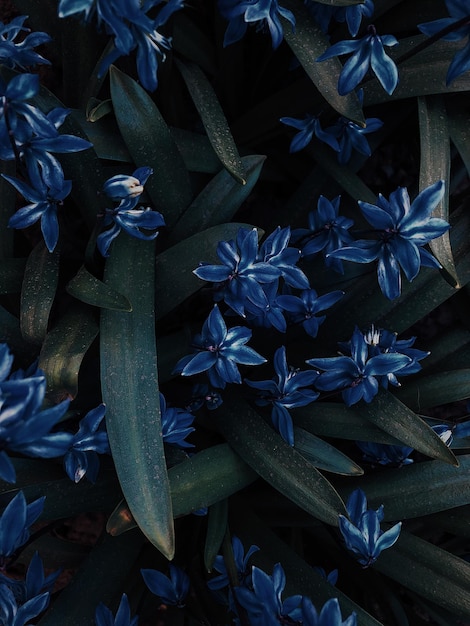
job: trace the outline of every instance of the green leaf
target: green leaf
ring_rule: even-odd
[[[407,381],[406,385],[396,391],[396,395],[402,402],[414,410],[420,410],[465,399],[470,397],[470,369],[465,369],[446,371],[426,376],[422,376],[416,380]]]
[[[302,428],[294,426],[294,448],[316,468],[337,474],[355,476],[363,474],[362,468],[335,447],[312,434]]]
[[[91,552],[72,580],[51,605],[44,617],[38,622],[38,626],[56,626],[61,623],[70,626],[92,626],[96,623],[94,619],[96,607],[102,602],[107,606],[111,605],[124,590],[129,581],[129,575],[136,560],[144,544],[144,538],[137,530],[125,537],[116,537],[106,536]]]
[[[108,99],[101,101],[93,98],[88,102],[86,112],[86,120],[90,122],[95,122],[99,120],[105,116],[113,112],[112,100]]]
[[[466,93],[459,96],[454,97],[446,101],[446,107],[448,111],[448,125],[451,140],[457,149],[470,176],[470,115],[467,109],[467,101],[468,95]]]
[[[0,160],[0,195],[2,201],[0,204],[0,259],[8,258],[13,256],[13,244],[14,230],[8,228],[8,223],[15,211],[16,199],[17,196],[15,188],[6,180],[1,175],[2,174],[8,175],[14,177],[16,173],[16,166],[14,161],[6,161]]]
[[[216,52],[213,43],[207,38],[205,34],[189,17],[185,12],[178,12],[173,16],[172,31],[172,48],[188,59],[196,63],[206,72],[210,75],[214,75],[217,71]]]
[[[103,400],[107,406],[106,422],[112,454],[124,496],[142,532],[170,561],[174,553],[174,533],[172,508],[161,431],[161,421],[157,365],[154,300],[155,284],[155,251],[154,242],[145,242],[122,234],[114,241],[112,254],[106,262],[105,283],[124,294],[132,304],[133,311],[125,312],[103,309],[101,315],[101,376]]]
[[[66,289],[69,294],[81,301],[94,306],[115,310],[124,311],[131,311],[132,307],[128,299],[122,294],[111,288],[93,275],[82,265],[74,278],[68,283]]]
[[[296,408],[294,418],[294,424],[317,435],[352,440],[369,441],[394,445],[400,445],[400,441],[372,423],[358,411],[352,411],[343,404],[328,402],[316,402],[309,406]]]
[[[284,6],[292,11],[296,20],[295,29],[284,19],[284,38],[305,70],[309,77],[331,107],[341,115],[364,127],[365,121],[360,102],[355,92],[341,97],[338,93],[338,80],[343,66],[337,58],[332,58],[318,63],[316,59],[328,49],[330,45],[326,36],[312,19],[306,8],[302,4],[292,0],[284,0]]]
[[[244,169],[237,148],[230,131],[224,112],[210,83],[202,71],[197,65],[176,60],[176,64],[185,82],[191,97],[197,109],[215,152],[228,172],[241,184],[246,184]]]
[[[111,96],[116,117],[120,131],[136,166],[150,166],[154,172],[147,182],[145,187],[157,209],[163,213],[167,225],[171,227],[191,202],[192,196],[189,178],[182,158],[173,140],[169,129],[157,107],[146,91],[131,78],[111,65],[110,73]]]
[[[258,179],[266,157],[262,155],[253,155],[241,158],[246,184],[242,185],[238,182],[225,170],[218,173],[207,185],[192,203],[181,217],[171,232],[169,238],[169,242],[177,242],[188,236],[207,229],[218,224],[229,222],[251,192]]]
[[[41,344],[46,335],[50,313],[57,289],[59,273],[59,254],[56,250],[50,254],[42,240],[31,252],[27,261],[22,285],[21,298],[20,327],[24,338],[33,343]]]
[[[207,135],[189,131],[188,130],[171,127],[170,132],[184,160],[187,169],[192,172],[196,172],[209,173],[213,174],[219,172],[222,168],[222,164],[212,146]]]
[[[219,553],[222,545],[223,540],[227,530],[228,510],[228,500],[224,499],[210,506],[208,510],[208,518],[206,538],[204,548],[204,564],[207,572],[211,572],[216,557]]]
[[[457,466],[458,461],[452,452],[434,431],[419,416],[414,413],[390,392],[382,390],[373,400],[370,404],[356,405],[349,410],[359,413],[374,424],[406,445],[411,447],[428,456],[452,465]]]
[[[440,180],[444,180],[446,184],[444,197],[434,211],[432,216],[449,221],[449,202],[450,168],[451,163],[449,130],[447,120],[447,113],[443,97],[439,95],[418,98],[418,106],[421,148],[420,174],[419,187],[421,191]],[[458,288],[459,282],[456,272],[450,240],[449,231],[437,238],[432,240],[429,244],[432,252],[441,264],[444,271],[444,276],[452,286]]]
[[[101,159],[105,159],[127,163],[132,163],[132,158],[120,134],[116,120],[112,117],[103,118],[94,122],[87,121],[85,113],[82,110],[74,109],[71,114],[91,142],[97,155]]]
[[[197,268],[201,262],[217,263],[218,259],[216,252],[218,241],[234,239],[240,227],[250,228],[249,224],[235,223],[218,225],[196,234],[171,247],[158,255],[156,261],[156,273],[157,277],[156,286],[157,317],[162,317],[168,313],[201,288],[205,283],[193,274],[193,270]],[[259,237],[264,233],[259,230]]]
[[[20,293],[22,285],[27,259],[23,258],[6,258],[0,262],[0,294],[5,295],[5,294]]]
[[[470,581],[470,566],[467,562],[440,548],[422,539],[402,530],[399,538],[392,548],[383,551],[373,568],[388,576],[403,586],[418,593],[425,598],[449,610],[454,614],[467,621],[470,617],[470,596],[468,592]]]
[[[175,517],[187,515],[198,509],[215,504],[250,484],[257,478],[257,474],[226,444],[220,444],[201,451],[187,460],[172,467],[168,471],[173,509],[173,513]],[[120,534],[135,526],[135,522],[125,502],[121,502],[109,518],[106,530],[112,534]]]
[[[39,367],[45,371],[49,390],[53,390],[57,399],[65,397],[75,398],[78,392],[78,377],[83,358],[98,334],[99,327],[92,310],[81,305],[77,305],[68,309],[58,323],[46,336],[40,352]]]
[[[227,392],[227,399],[218,410],[221,415],[218,424],[219,429],[236,452],[263,478],[277,490],[313,516],[332,525],[338,525],[338,515],[344,511],[344,504],[332,486],[314,466],[303,458],[295,449],[291,447],[254,411],[237,394]]]
[[[375,508],[384,504],[384,520],[393,521],[420,517],[470,504],[470,486],[468,480],[468,474],[470,467],[470,455],[459,455],[459,467],[455,467],[436,461],[424,461],[397,468],[388,468],[387,471],[368,475],[353,483],[344,484],[337,488],[344,497],[356,487],[361,487],[366,493],[370,508]]]

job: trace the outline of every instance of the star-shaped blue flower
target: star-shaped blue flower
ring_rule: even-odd
[[[237,572],[239,585],[250,587],[251,583],[251,568],[249,568],[248,563],[252,555],[260,549],[255,545],[251,545],[246,554],[246,556],[242,542],[237,536],[232,536],[232,545],[233,557]],[[208,587],[212,590],[218,590],[230,585],[227,569],[223,555],[217,555],[215,559],[213,567],[219,574],[208,581]]]
[[[369,69],[373,71],[382,86],[390,96],[398,85],[398,70],[393,60],[385,53],[384,46],[391,47],[399,43],[393,35],[385,35],[379,36],[376,32],[375,27],[371,25],[368,29],[368,34],[357,40],[346,40],[338,42],[330,47],[327,51],[317,58],[317,61],[323,61],[330,58],[347,54],[351,54],[342,69],[338,82],[338,94],[346,95],[355,89],[365,76]]]
[[[69,195],[72,188],[71,181],[62,179],[60,187],[49,187],[44,181],[41,174],[37,177],[35,187],[33,187],[20,180],[2,174],[2,176],[16,188],[30,204],[27,205],[18,210],[10,219],[8,225],[10,228],[19,229],[27,228],[39,220],[41,223],[41,229],[48,252],[53,252],[57,244],[59,236],[59,228],[57,215],[59,207],[61,207],[65,198]]]
[[[165,443],[181,448],[187,448],[194,447],[194,445],[185,441],[186,437],[196,429],[192,425],[194,419],[194,415],[186,410],[180,408],[168,407],[164,395],[160,393],[161,422],[162,426],[162,436]]]
[[[365,121],[365,128],[344,117],[340,117],[337,122],[333,125],[324,129],[324,133],[329,134],[335,138],[338,143],[337,158],[339,163],[343,165],[348,163],[351,158],[353,150],[354,150],[366,156],[371,156],[371,150],[368,141],[364,135],[377,131],[383,126],[383,122],[377,118],[367,118]]]
[[[362,566],[366,568],[373,564],[377,559],[382,551],[392,546],[398,539],[401,529],[401,521],[384,532],[380,527],[380,523],[383,519],[383,505],[376,510],[367,509],[367,501],[365,493],[361,489],[357,489],[349,496],[346,506],[349,518],[339,514],[339,529],[343,537],[347,549],[351,551]]]
[[[39,517],[43,511],[45,496],[39,498],[28,504],[22,491],[19,491],[10,501],[0,516],[0,560],[4,566],[6,557],[14,555],[15,551],[26,543],[30,536],[30,528]]]
[[[317,336],[319,327],[326,319],[326,315],[317,315],[331,307],[340,300],[345,293],[339,290],[319,296],[315,289],[308,289],[302,291],[299,296],[287,295],[281,295],[276,298],[276,303],[283,309],[289,313],[290,321],[294,324],[301,324],[305,331],[311,336],[315,338]]]
[[[310,365],[323,371],[315,381],[315,387],[322,391],[341,390],[342,397],[348,407],[364,399],[368,404],[378,392],[381,377],[399,373],[407,365],[411,363],[412,359],[404,354],[398,353],[384,353],[370,357],[367,343],[361,331],[356,328],[351,338],[350,347],[351,356],[343,356],[324,358],[316,358],[305,361]]]
[[[267,27],[271,36],[273,49],[277,48],[283,40],[283,28],[280,20],[280,16],[289,21],[294,29],[295,23],[295,18],[291,11],[280,6],[277,0],[219,0],[218,4],[221,15],[229,21],[224,40],[224,47],[242,39],[246,32],[248,24],[254,23],[261,29]]]
[[[102,603],[99,604],[95,612],[95,618],[96,626],[137,626],[138,622],[138,616],[136,616],[131,619],[131,614],[129,602],[126,594],[123,594],[115,616],[112,614],[111,610]]]
[[[304,371],[288,366],[285,347],[282,346],[276,350],[273,361],[277,379],[260,381],[244,380],[249,386],[261,391],[255,403],[261,406],[272,405],[271,419],[276,429],[287,443],[292,446],[294,445],[294,433],[292,419],[288,410],[291,408],[305,406],[314,401],[319,395],[316,391],[306,388],[314,383],[318,375],[315,371]]]
[[[303,120],[290,117],[284,117],[280,118],[281,123],[294,128],[299,131],[293,138],[290,144],[289,152],[294,153],[299,151],[306,147],[311,141],[314,136],[330,146],[333,150],[338,151],[340,148],[337,140],[332,134],[327,132],[322,129],[319,118],[308,113]]]
[[[148,569],[142,569],[141,573],[147,586],[153,594],[157,596],[164,604],[181,608],[185,607],[186,598],[189,591],[190,584],[190,580],[187,574],[180,568],[170,563],[169,567],[170,571],[170,576],[168,577],[158,570]]]
[[[216,304],[204,323],[201,333],[194,338],[193,346],[198,350],[194,354],[186,356],[179,360],[173,372],[185,376],[189,376],[207,371],[210,383],[214,387],[224,389],[227,383],[242,383],[237,364],[256,365],[266,362],[264,358],[251,348],[245,345],[250,340],[252,333],[250,329],[241,326],[233,327],[228,330],[224,320]]]
[[[302,614],[302,626],[356,626],[357,622],[356,614],[353,613],[343,621],[341,610],[338,599],[334,598],[329,599],[323,606],[319,613],[309,598],[303,595],[301,604]]]
[[[399,188],[391,194],[388,201],[380,194],[376,206],[365,202],[359,202],[363,215],[375,230],[378,240],[363,239],[355,241],[354,244],[341,248],[331,253],[331,257],[362,263],[367,263],[377,260],[377,270],[379,286],[386,297],[392,300],[401,294],[401,269],[410,282],[417,276],[421,266],[440,268],[440,264],[432,254],[422,247],[445,232],[451,227],[445,220],[431,217],[432,213],[442,198],[445,186],[444,181],[438,181],[422,191],[411,204],[406,188]]]
[[[295,229],[292,234],[293,241],[301,248],[302,257],[310,257],[322,250],[326,266],[331,267],[340,273],[344,272],[341,260],[330,256],[331,252],[353,242],[355,238],[348,232],[354,223],[352,219],[339,215],[339,211],[341,196],[337,196],[331,201],[321,195],[318,200],[316,210],[310,212],[308,216],[309,229]]]
[[[443,36],[442,39],[449,41],[457,41],[469,37],[468,41],[454,56],[447,72],[446,81],[447,86],[459,76],[470,69],[470,9],[467,0],[444,0],[450,17],[440,19],[430,22],[419,24],[418,27],[423,33],[429,36],[436,35],[440,31],[455,25],[455,29]]]
[[[38,53],[34,51],[34,48],[43,44],[47,43],[52,40],[49,35],[43,32],[31,33],[29,28],[23,26],[28,16],[19,16],[14,18],[7,24],[0,22],[0,63],[10,68],[14,68],[18,67],[22,69],[34,66],[38,64],[45,64],[50,65],[50,62]],[[29,33],[20,42],[14,42],[20,33]]]

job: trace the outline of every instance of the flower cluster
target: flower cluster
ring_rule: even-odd
[[[398,385],[397,375],[407,375],[419,371],[420,367],[418,361],[425,357],[428,353],[411,348],[415,338],[401,342],[396,340],[395,335],[386,331],[374,331],[364,334],[356,327],[349,344],[339,344],[348,354],[334,357],[307,359],[308,364],[323,371],[315,381],[316,389],[326,391],[341,390],[342,396],[345,403],[350,406],[358,402],[362,399],[369,403],[378,392],[380,383],[385,389],[389,384]],[[379,343],[382,336],[384,337],[383,344]]]
[[[113,201],[120,202],[115,209],[106,209],[102,218],[102,226],[106,229],[98,235],[97,246],[101,254],[105,257],[109,256],[109,249],[113,241],[119,234],[123,230],[132,236],[140,239],[149,240],[155,239],[159,233],[155,230],[165,224],[163,216],[159,212],[146,208],[136,208],[144,189],[144,185],[152,173],[152,169],[144,166],[134,171],[132,175],[116,175],[106,181],[103,190]]]
[[[87,414],[80,422],[78,431],[75,435],[65,431],[51,431],[61,421],[69,406],[69,401],[65,400],[51,408],[42,409],[46,388],[46,380],[43,372],[33,366],[28,371],[19,370],[11,372],[13,358],[6,343],[0,345],[0,445],[2,449],[0,453],[0,479],[13,483],[17,480],[14,466],[8,455],[8,451],[20,453],[29,457],[52,458],[63,457],[65,470],[70,478],[77,482],[86,474],[93,483],[96,478],[99,466],[97,453],[109,453],[109,446],[106,432],[98,428],[104,416],[105,406],[101,405]]]
[[[0,21],[0,63],[12,69],[18,68],[23,69],[30,68],[40,64],[50,65],[50,62],[34,50],[34,48],[51,41],[50,35],[42,32],[31,33],[30,29],[24,26],[27,16],[20,16],[13,18],[7,25]],[[25,37],[21,37],[23,33],[28,33]],[[19,36],[22,41],[15,41]]]
[[[4,160],[16,160],[22,179],[3,175],[30,203],[18,210],[9,220],[9,227],[17,229],[26,228],[40,220],[42,233],[47,247],[50,252],[54,250],[59,239],[58,209],[69,194],[72,186],[70,180],[65,180],[62,166],[54,154],[80,151],[91,147],[91,143],[74,135],[60,134],[59,129],[71,111],[58,106],[45,114],[38,108],[28,102],[39,94],[39,76],[35,74],[18,74],[7,83],[0,77],[0,158]]]
[[[183,0],[170,0],[166,3],[162,0],[148,0],[143,4],[126,0],[118,0],[111,3],[106,0],[59,0],[58,15],[62,18],[77,14],[85,13],[85,20],[90,20],[92,16],[96,15],[98,26],[104,25],[106,32],[113,36],[114,47],[105,58],[99,68],[102,76],[119,57],[129,55],[132,51],[136,51],[137,67],[138,75],[144,87],[150,91],[154,91],[158,85],[157,75],[159,59],[165,61],[166,51],[171,50],[171,38],[166,37],[159,31],[173,14],[184,6]],[[148,12],[155,7],[159,9],[156,17],[149,17]]]

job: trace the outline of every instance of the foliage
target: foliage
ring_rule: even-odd
[[[0,527],[0,622],[6,626],[109,625],[204,624],[338,626],[456,625],[470,622],[468,528],[470,500],[469,468],[470,329],[468,325],[470,270],[469,9],[465,0],[305,0],[145,0],[43,0],[13,0],[8,17],[0,15]],[[95,546],[77,546],[58,537],[63,522],[95,511],[106,518],[106,528]],[[72,581],[64,587],[59,568],[75,569]]]

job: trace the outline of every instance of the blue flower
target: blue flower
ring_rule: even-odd
[[[48,605],[50,593],[45,592],[35,597],[30,599],[19,607],[12,591],[6,584],[0,584],[0,623],[10,626],[25,626],[26,623],[30,623],[31,619],[38,616]]]
[[[37,551],[35,552],[28,567],[25,580],[19,580],[10,578],[0,573],[0,583],[5,585],[11,589],[19,606],[34,598],[44,592],[51,593],[54,585],[61,571],[60,569],[50,574],[46,577],[44,571],[43,563]]]
[[[33,373],[20,370],[11,375],[9,379],[0,382],[0,445],[2,449],[0,453],[0,478],[8,482],[15,483],[16,475],[14,467],[6,451],[18,452],[33,457],[51,458],[62,456],[66,451],[69,445],[71,437],[68,433],[60,432],[51,433],[50,430],[61,420],[69,405],[68,399],[47,409],[41,410],[46,390],[46,380],[40,369]]]
[[[300,131],[293,138],[290,145],[289,152],[294,153],[299,151],[306,147],[311,141],[314,135],[319,139],[330,146],[335,151],[339,151],[339,145],[335,137],[330,133],[328,133],[322,129],[319,118],[308,113],[303,120],[290,117],[283,117],[279,120],[284,124],[293,127]]]
[[[179,408],[167,407],[166,401],[164,395],[160,392],[160,402],[162,430],[163,441],[168,444],[176,446],[180,448],[185,448],[194,447],[194,445],[185,441],[186,437],[196,429],[192,425],[194,419],[194,415],[186,410]]]
[[[326,358],[316,358],[305,361],[310,365],[324,371],[315,381],[316,388],[325,391],[341,390],[343,399],[348,406],[355,404],[363,398],[367,403],[371,402],[374,396],[378,393],[379,385],[379,379],[390,374],[400,374],[400,370],[411,363],[412,359],[404,354],[398,353],[384,353],[370,357],[367,343],[361,331],[356,328],[351,339],[350,348],[351,356],[342,356]]]
[[[304,0],[304,3],[308,11],[312,16],[319,26],[323,33],[327,33],[331,21],[335,16],[338,10],[338,7],[335,7],[324,4],[321,4],[315,0]]]
[[[39,220],[41,221],[41,229],[48,252],[53,252],[57,244],[59,236],[59,230],[57,214],[58,208],[63,205],[63,201],[70,193],[72,186],[71,181],[62,179],[60,187],[48,186],[40,176],[36,179],[34,188],[24,182],[3,174],[1,175],[16,188],[30,204],[19,209],[10,219],[8,225],[10,228],[19,229],[27,228]]]
[[[150,569],[142,569],[141,572],[145,582],[150,591],[160,599],[164,604],[180,608],[184,608],[187,595],[189,591],[190,583],[188,575],[180,568],[170,563],[169,567],[170,573],[170,577],[165,576],[161,571]]]
[[[429,36],[436,35],[440,31],[455,25],[455,29],[443,36],[442,39],[449,41],[457,41],[470,36],[470,24],[468,20],[470,12],[467,0],[444,0],[450,17],[440,19],[430,22],[419,24],[418,27],[420,31]],[[462,49],[460,49],[454,56],[447,72],[446,81],[447,86],[459,76],[470,69],[470,38]]]
[[[399,188],[391,194],[388,201],[380,194],[376,206],[365,202],[359,202],[363,215],[375,230],[380,240],[358,240],[352,245],[344,247],[331,253],[333,257],[361,263],[367,263],[378,260],[377,272],[380,287],[386,298],[393,299],[401,294],[401,268],[410,282],[415,278],[421,266],[440,268],[439,263],[432,254],[422,247],[447,231],[451,227],[444,219],[430,217],[444,194],[444,181],[438,181],[421,192],[411,204],[406,188]]]
[[[346,506],[349,518],[339,514],[339,529],[343,537],[347,549],[351,551],[362,566],[366,568],[373,564],[377,559],[382,551],[390,547],[397,541],[401,528],[401,521],[384,532],[380,527],[380,523],[383,519],[383,505],[376,510],[367,509],[367,501],[365,493],[360,489],[355,489],[349,497]]]
[[[86,475],[89,481],[93,483],[96,482],[99,466],[98,454],[110,454],[108,436],[105,430],[99,430],[100,425],[105,415],[106,408],[104,404],[100,404],[97,408],[90,410],[79,423],[79,429],[75,435],[71,436],[70,446],[64,456],[63,463],[66,472],[70,479],[77,483]]]
[[[217,254],[223,265],[202,264],[192,272],[200,279],[215,283],[218,287],[215,296],[217,300],[223,299],[230,308],[243,317],[245,316],[244,307],[247,299],[259,308],[264,309],[268,303],[266,295],[262,287],[263,284],[274,282],[281,276],[281,270],[269,262],[260,261],[258,255],[258,234],[256,229],[249,230],[245,228],[240,228],[237,234],[236,241],[222,241],[218,243]]]
[[[282,593],[285,587],[286,579],[283,567],[279,563],[274,566],[272,577],[259,568],[252,566],[252,590],[244,586],[236,587],[234,590],[238,603],[246,609],[251,626],[269,626],[279,623],[295,624],[300,622],[301,614],[300,604],[302,599],[302,595],[295,595],[282,600]]]
[[[144,186],[150,176],[153,172],[152,168],[145,166],[135,170],[132,175],[119,174],[112,177],[106,181],[103,187],[104,193],[111,199],[115,201],[125,201],[125,209],[133,209],[138,203],[140,197],[144,190]],[[123,208],[124,203],[120,202],[120,208]]]
[[[198,350],[194,354],[184,357],[178,361],[173,373],[181,373],[184,377],[207,371],[210,383],[214,387],[224,389],[227,383],[241,383],[241,377],[236,364],[258,365],[267,361],[252,348],[244,345],[250,340],[252,333],[248,328],[239,326],[228,329],[216,304],[213,309],[204,323],[201,333],[194,338],[194,346]]]
[[[157,228],[166,225],[162,214],[149,208],[130,209],[126,208],[127,203],[124,199],[121,205],[114,209],[106,209],[102,223],[104,227],[111,226],[97,236],[97,246],[101,254],[105,257],[109,256],[109,248],[114,239],[118,236],[122,229],[133,237],[145,240],[154,240],[158,235]],[[141,229],[154,232],[144,233]]]
[[[293,241],[300,245],[302,257],[309,257],[323,250],[326,266],[330,267],[343,274],[343,268],[341,260],[328,255],[335,250],[355,241],[349,230],[354,223],[352,219],[340,216],[339,211],[341,196],[337,196],[331,201],[320,194],[316,210],[310,212],[308,216],[309,229],[295,229],[292,234]]]
[[[263,307],[253,304],[248,298],[245,302],[244,307],[246,320],[252,326],[268,328],[272,327],[282,333],[286,332],[287,325],[282,308],[277,304],[278,286],[278,281],[265,284],[261,286],[266,298]]]
[[[258,546],[252,544],[245,555],[243,544],[237,536],[232,536],[232,542],[233,559],[236,567],[238,578],[238,585],[249,587],[251,586],[251,568],[248,567],[248,563],[252,555],[259,550]],[[217,555],[214,562],[214,568],[219,574],[208,581],[208,587],[212,590],[218,590],[230,585],[230,583],[224,557],[221,555]]]
[[[126,594],[123,594],[115,616],[113,616],[111,610],[102,603],[99,604],[95,612],[95,618],[96,626],[137,626],[138,622],[138,616],[136,616],[131,619],[131,613],[128,599]]]
[[[282,17],[290,22],[293,29],[295,26],[295,18],[291,11],[280,6],[277,0],[219,0],[218,4],[221,15],[229,21],[224,40],[224,47],[242,39],[246,32],[248,24],[252,23],[256,23],[258,28],[263,29],[267,26],[269,30],[272,40],[272,46],[274,50],[280,45],[283,39],[283,28],[279,17]]]
[[[170,0],[166,3],[161,0],[147,0],[142,4],[125,0],[115,0],[111,3],[106,0],[61,0],[58,9],[58,17],[65,17],[79,13],[85,13],[85,19],[89,20],[96,12],[98,24],[104,23],[106,30],[114,36],[114,48],[103,61],[100,67],[100,75],[104,74],[112,63],[122,56],[127,55],[136,50],[137,71],[142,84],[148,91],[154,91],[158,85],[157,73],[159,59],[165,61],[166,51],[171,50],[171,39],[161,34],[158,29],[164,26],[173,13],[183,8],[184,4],[183,0]],[[155,7],[160,7],[156,17],[151,18],[146,13]]]
[[[272,267],[277,268],[284,281],[290,286],[299,289],[307,289],[309,286],[309,281],[305,274],[296,265],[300,258],[300,250],[288,246],[291,235],[290,227],[280,228],[279,226],[263,241],[258,254],[258,261],[268,263]]]
[[[304,406],[316,400],[319,394],[307,387],[313,384],[318,375],[316,371],[301,371],[297,368],[289,367],[287,363],[285,346],[282,346],[276,350],[273,361],[277,379],[260,381],[244,380],[249,386],[262,391],[255,403],[261,406],[272,405],[271,417],[273,424],[284,440],[290,445],[294,446],[294,435],[292,419],[287,409]]]
[[[14,18],[7,24],[0,22],[0,63],[12,69],[17,67],[24,69],[39,64],[50,64],[49,61],[32,49],[52,40],[48,34],[41,32],[31,33],[29,28],[23,26],[24,23],[28,16],[19,16]],[[16,37],[23,32],[30,33],[19,42],[15,42]]]
[[[109,256],[108,250],[112,242],[119,234],[122,228],[133,237],[148,240],[156,238],[159,232],[145,234],[141,229],[154,230],[165,225],[164,218],[159,212],[153,211],[149,208],[135,208],[144,190],[144,186],[153,171],[150,167],[145,166],[137,169],[132,175],[116,175],[106,181],[103,188],[104,192],[113,200],[119,201],[119,205],[114,209],[106,209],[103,218],[102,225],[107,229],[98,236],[97,245],[100,252],[105,257]]]
[[[344,65],[338,81],[338,94],[346,95],[355,89],[365,76],[370,67],[382,86],[390,96],[398,85],[398,71],[394,61],[384,52],[384,46],[392,47],[398,44],[397,39],[391,35],[379,36],[372,25],[368,27],[369,34],[358,40],[349,40],[341,41],[333,45],[316,60],[321,61],[334,57],[352,53]]]
[[[371,156],[371,150],[368,142],[364,135],[377,131],[383,126],[383,122],[377,118],[367,118],[365,121],[365,127],[362,127],[348,119],[344,117],[340,117],[336,123],[332,126],[325,128],[324,133],[329,134],[335,138],[338,142],[337,159],[339,163],[343,165],[348,163],[351,158],[353,149],[366,156]]]
[[[319,614],[310,599],[303,595],[301,604],[302,614],[302,626],[356,626],[357,622],[356,614],[352,613],[347,619],[343,620],[338,599],[334,598],[329,599],[323,606]]]
[[[30,536],[30,528],[36,521],[41,514],[44,506],[45,496],[39,498],[28,504],[22,491],[19,491],[9,503],[4,510],[0,518],[0,560],[4,563],[6,558],[14,555],[17,550],[27,542]]]
[[[413,459],[409,458],[409,456],[414,450],[413,448],[406,446],[385,444],[370,442],[356,441],[356,445],[360,448],[363,453],[363,459],[367,462],[376,465],[388,466],[390,465],[399,467],[413,463]]]
[[[314,289],[302,290],[299,296],[287,295],[281,295],[276,298],[276,304],[289,313],[290,320],[294,324],[301,324],[305,331],[311,336],[315,338],[317,336],[319,327],[326,319],[326,315],[317,315],[332,306],[342,298],[345,292],[340,291],[335,291],[319,296]]]
[[[193,386],[191,399],[187,407],[189,411],[193,412],[198,410],[204,406],[209,410],[216,410],[223,402],[223,400],[219,390],[214,389],[206,384],[197,384]]]

